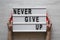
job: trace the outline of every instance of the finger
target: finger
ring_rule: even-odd
[[[13,23],[13,21],[11,21],[11,26]]]
[[[13,21],[11,21],[12,22],[8,25],[12,28]]]
[[[50,20],[47,12],[46,15],[46,20],[48,24],[50,24]]]
[[[7,24],[9,29],[12,29],[12,21],[9,21],[8,24]]]

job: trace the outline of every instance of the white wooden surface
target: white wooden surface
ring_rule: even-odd
[[[8,31],[8,29],[6,24],[8,20],[7,19],[9,18],[11,12],[11,10],[13,6],[19,6],[19,5],[25,6],[28,5],[28,6],[41,6],[41,5],[47,6],[49,15],[51,17],[52,23],[53,24],[53,27],[52,27],[52,37],[51,37],[51,40],[60,40],[60,0],[0,0],[0,40],[7,40],[7,31]],[[37,34],[37,36],[34,37],[32,36],[32,37],[30,36],[31,38],[33,37],[33,39],[38,37],[39,34],[39,40],[40,40],[40,38],[41,38],[41,40],[44,40],[44,36],[46,35],[43,33],[40,34],[40,33]],[[17,40],[18,39],[19,40],[19,36],[22,36],[24,34],[24,38],[27,38],[29,36],[27,32],[27,37],[25,37],[26,35],[24,33],[23,34],[21,33],[22,35],[17,35],[17,34],[14,34],[14,38],[15,38],[15,40]],[[20,39],[24,40],[21,37]],[[20,33],[17,33],[20,34]],[[28,40],[28,39],[25,39]],[[41,37],[41,36],[43,36]],[[16,37],[18,37],[16,38]],[[32,1],[32,2],[31,2]],[[30,2],[31,2],[31,3]],[[25,4],[26,4],[26,5]],[[31,34],[30,34],[31,35]],[[32,34],[33,35],[33,34]],[[35,34],[34,34],[35,35]]]

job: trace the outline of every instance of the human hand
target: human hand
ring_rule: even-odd
[[[47,26],[47,32],[50,32],[51,30],[52,25],[51,20],[47,17],[49,16],[46,16]]]
[[[47,32],[50,32],[51,30],[52,24],[49,20],[47,23]]]
[[[8,29],[12,31],[12,24],[13,22],[12,21],[7,23],[8,27]]]
[[[9,20],[7,24],[9,30],[12,31],[12,27],[13,21],[13,17],[12,15],[9,19]]]

